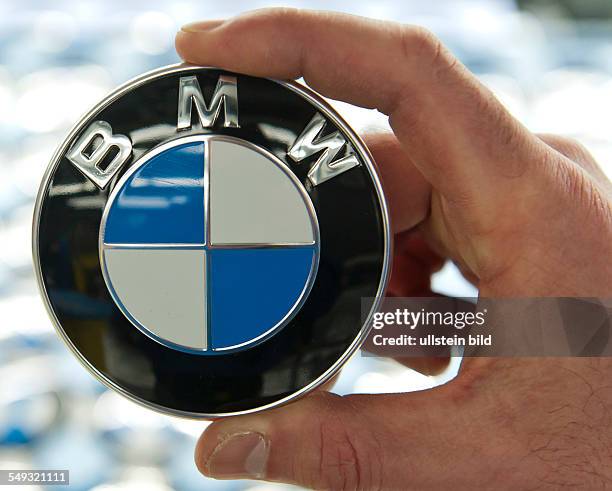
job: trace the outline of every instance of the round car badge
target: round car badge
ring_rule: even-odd
[[[177,65],[146,74],[117,89],[82,119],[57,151],[45,175],[37,202],[34,221],[34,258],[42,295],[60,335],[80,360],[103,383],[145,406],[175,415],[209,418],[249,412],[284,404],[330,379],[366,337],[368,322],[362,323],[362,298],[381,299],[389,274],[389,222],[382,190],[372,160],[360,139],[323,100],[299,84],[252,77],[210,68]],[[365,311],[373,312],[378,301],[371,300]]]

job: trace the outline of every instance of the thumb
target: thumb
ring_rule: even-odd
[[[440,402],[436,391],[397,395],[353,395],[344,397],[320,391],[291,405],[254,415],[243,416],[217,421],[210,425],[199,440],[196,451],[196,463],[203,474],[218,479],[256,479],[289,483],[316,489],[406,489],[406,475],[413,483],[418,481],[418,475],[431,477],[435,462],[425,456],[426,446],[440,444],[430,435],[444,433],[446,424],[437,421],[444,413],[433,408]],[[424,433],[428,434],[428,443],[420,444]]]

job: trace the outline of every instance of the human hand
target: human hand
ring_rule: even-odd
[[[437,256],[453,259],[483,297],[608,296],[612,293],[612,185],[583,147],[565,138],[530,133],[428,32],[416,27],[373,21],[344,15],[286,10],[264,10],[229,20],[187,25],[177,36],[177,51],[186,61],[254,75],[285,79],[303,76],[309,85],[326,96],[387,113],[394,134],[368,137],[368,144],[380,168],[398,243],[390,291],[406,297],[428,287],[428,277]],[[544,488],[572,485],[591,489],[611,485],[612,471],[608,463],[612,454],[612,391],[609,387],[612,363],[609,359],[565,359],[467,359],[459,376],[451,383],[430,391],[407,394],[337,396],[321,391],[290,405],[263,413],[221,420],[209,426],[198,444],[196,460],[203,473],[219,478],[253,478],[294,483],[313,488],[337,489]],[[417,281],[405,272],[414,270],[415,252],[429,257]],[[415,246],[414,233],[428,246]]]

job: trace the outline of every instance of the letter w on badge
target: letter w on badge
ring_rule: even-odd
[[[324,137],[319,137],[325,125],[325,118],[318,112],[311,120],[289,150],[287,155],[295,161],[299,162],[315,154],[321,153],[317,160],[308,172],[308,178],[314,187],[348,170],[359,165],[358,159],[352,152],[341,158],[334,160],[346,143],[345,138],[337,131]]]

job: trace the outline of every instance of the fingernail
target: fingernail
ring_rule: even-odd
[[[224,23],[224,20],[209,20],[205,21],[200,21],[186,24],[181,27],[181,31],[189,33],[199,33],[208,31],[214,28],[219,26]]]
[[[268,457],[269,447],[268,443],[261,433],[253,432],[232,434],[221,441],[213,451],[206,462],[205,467],[211,477],[220,479],[243,478],[262,479],[264,476]]]

